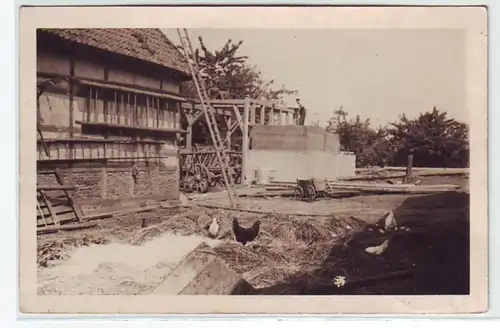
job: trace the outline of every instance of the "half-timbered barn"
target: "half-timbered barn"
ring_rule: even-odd
[[[179,199],[179,166],[177,140],[185,131],[180,128],[180,87],[182,82],[190,79],[188,67],[182,55],[175,46],[159,29],[38,29],[37,34],[37,155],[38,185],[50,190],[52,185],[59,184],[73,186],[72,196],[80,206],[79,215],[85,215],[97,209],[132,207],[145,200],[160,200]]]

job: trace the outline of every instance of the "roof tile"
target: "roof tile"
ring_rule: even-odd
[[[177,71],[189,76],[191,75],[188,68],[187,62],[182,54],[160,29],[120,28],[93,28],[91,29],[41,29],[45,32],[66,40],[78,43],[142,60],[160,65]]]

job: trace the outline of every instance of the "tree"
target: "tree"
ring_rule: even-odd
[[[206,46],[201,36],[198,37],[200,48],[195,50],[194,57],[200,68],[200,74],[204,80],[205,85],[210,98],[216,99],[218,98],[241,99],[247,97],[255,99],[259,99],[274,100],[280,103],[284,103],[285,96],[298,94],[297,90],[290,90],[283,86],[279,88],[273,88],[274,80],[265,81],[260,71],[254,66],[249,65],[247,62],[248,57],[238,55],[237,53],[243,43],[243,40],[233,44],[230,38],[220,50],[210,51]],[[204,119],[199,119],[193,128],[193,141],[202,143],[210,140],[208,132],[208,128]],[[183,93],[195,99],[198,98],[194,84],[191,80],[182,85]],[[224,122],[221,118],[218,126],[224,126]]]
[[[386,151],[388,144],[385,131],[381,128],[376,131],[371,128],[371,123],[369,119],[362,120],[358,114],[354,119],[348,119],[348,113],[341,108],[334,111],[334,115],[327,123],[326,131],[338,134],[340,143],[341,150],[353,152],[356,156],[356,165],[360,167],[372,165],[385,165],[387,156]]]
[[[280,102],[284,102],[284,96],[297,94],[297,90],[290,90],[283,86],[277,89],[273,88],[274,80],[266,81],[263,79],[262,74],[255,66],[250,66],[247,62],[248,56],[238,56],[237,53],[243,43],[243,40],[233,44],[230,38],[220,50],[210,51],[206,46],[201,36],[198,37],[200,48],[195,50],[195,59],[200,68],[200,72],[210,96],[220,96],[216,93],[222,92],[231,99],[243,99],[247,97],[255,99],[263,99],[274,100]],[[183,85],[183,91],[193,97],[197,97],[196,91],[193,84],[190,80]]]
[[[406,166],[408,154],[414,154],[414,165],[422,167],[468,167],[469,159],[468,128],[466,124],[448,118],[446,112],[441,112],[434,107],[432,111],[420,114],[416,119],[409,120],[405,115],[401,116],[398,122],[391,123],[389,127],[379,127],[375,130],[371,127],[369,119],[362,119],[359,115],[354,119],[348,118],[348,113],[341,108],[335,111],[332,117],[327,123],[326,131],[339,134],[341,150],[354,152],[356,156],[356,165],[360,167],[376,165],[381,166],[389,165],[396,166]]]
[[[414,154],[414,165],[418,166],[435,167],[467,167],[469,162],[468,128],[466,124],[457,121],[453,119],[448,118],[446,112],[441,112],[434,107],[432,111],[420,114],[416,119],[410,120],[404,115],[401,116],[399,122],[392,123],[389,132],[392,136],[391,141],[396,147],[394,158],[395,165],[401,165],[406,163],[406,156],[411,153]]]

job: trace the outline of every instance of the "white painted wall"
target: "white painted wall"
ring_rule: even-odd
[[[247,169],[245,173],[249,181],[254,180],[256,169],[273,170],[272,174],[275,181],[286,182],[294,182],[298,179],[308,179],[310,178],[335,180],[339,177],[351,176],[355,176],[355,156],[347,154],[336,154],[319,151],[305,151],[301,152],[297,151],[275,150],[250,150],[248,156]]]

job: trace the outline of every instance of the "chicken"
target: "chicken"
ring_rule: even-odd
[[[386,249],[388,246],[389,241],[387,240],[382,243],[382,244],[378,246],[374,246],[366,248],[365,251],[371,254],[378,255],[382,254]]]
[[[239,242],[244,245],[249,242],[253,241],[257,236],[259,234],[261,221],[257,221],[249,228],[245,228],[241,226],[240,226],[238,221],[235,217],[233,220],[233,231],[237,242]]]
[[[385,219],[385,230],[388,230],[396,227],[396,219],[395,221],[394,213],[391,211],[390,211]]]
[[[209,236],[214,238],[218,235],[219,227],[218,223],[217,222],[217,218],[215,217],[214,216],[212,222],[210,225],[208,229],[208,232]]]

